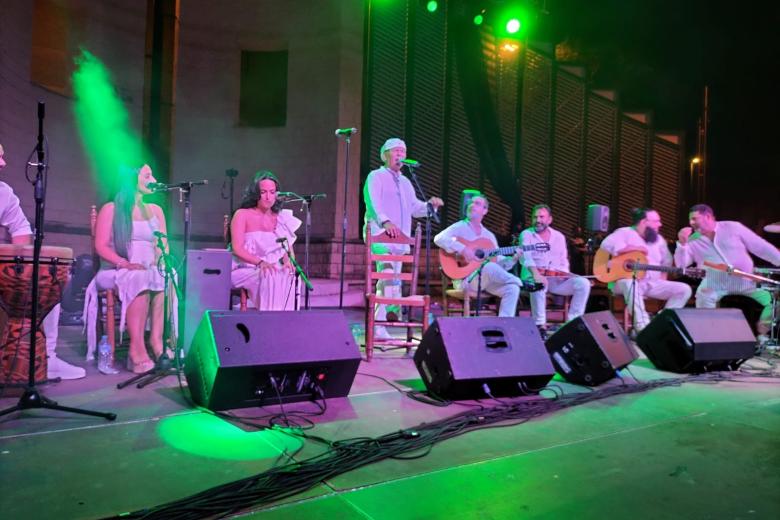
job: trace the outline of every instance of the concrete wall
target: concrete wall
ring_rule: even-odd
[[[27,0],[0,0],[0,141],[4,146],[7,165],[0,177],[14,188],[31,223],[34,219],[34,203],[32,187],[24,178],[25,161],[37,140],[37,101],[46,102],[44,130],[49,146],[49,178],[45,217],[45,244],[72,247],[77,255],[91,249],[89,233],[89,206],[98,203],[89,164],[77,132],[73,111],[73,99],[68,91],[65,95],[50,91],[31,82],[32,39],[34,2]],[[80,45],[93,52],[111,71],[119,93],[123,98],[132,123],[137,129],[141,129],[145,24],[145,3],[127,0],[95,2],[84,0],[69,0],[55,3],[65,7],[67,25],[66,30],[68,54],[74,56]]]
[[[336,127],[359,126],[361,112],[363,21],[362,0],[232,0],[219,4],[206,0],[181,0],[171,181],[208,179],[210,185],[193,189],[193,247],[217,245],[230,203],[220,197],[226,168],[236,168],[240,173],[236,183],[236,204],[245,185],[257,169],[270,169],[280,176],[284,189],[304,194],[324,192],[328,197],[312,204],[312,247],[324,254],[314,272],[333,275],[333,243],[340,243],[344,197],[344,144],[333,135]],[[1,177],[15,188],[31,221],[33,213],[32,190],[23,178],[24,160],[36,142],[36,102],[40,99],[48,103],[45,129],[50,145],[50,177],[46,213],[47,230],[46,243],[73,247],[77,254],[89,251],[88,206],[98,203],[88,163],[78,135],[71,96],[53,93],[30,82],[31,37],[35,2],[26,0],[0,0],[0,140],[5,146],[8,165]],[[103,61],[111,72],[138,134],[142,129],[146,2],[135,0],[53,0],[67,11],[71,56],[83,45]],[[288,49],[288,114],[285,128],[247,128],[238,125],[241,50],[275,50]],[[350,242],[359,240],[360,133],[352,139],[347,204]],[[182,228],[182,206],[173,194],[168,219],[174,233]]]

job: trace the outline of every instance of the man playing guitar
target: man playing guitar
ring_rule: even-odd
[[[499,316],[512,317],[516,315],[516,308],[522,284],[521,280],[507,271],[513,267],[521,254],[519,250],[512,256],[504,256],[499,258],[497,262],[490,261],[490,257],[483,260],[487,262],[481,267],[481,273],[459,280],[454,280],[456,288],[462,288],[464,284],[468,285],[469,292],[476,292],[481,284],[481,289],[501,298],[499,310]],[[490,240],[494,248],[498,248],[496,236],[481,224],[488,211],[488,200],[482,193],[471,198],[466,210],[466,218],[449,226],[434,237],[434,243],[448,253],[456,253],[460,255],[468,262],[478,261],[475,248],[464,243],[484,239]]]
[[[647,264],[671,267],[673,259],[665,239],[658,233],[662,225],[660,216],[657,211],[650,208],[634,208],[631,213],[633,226],[616,229],[602,241],[601,247],[611,255],[616,256],[634,251],[638,251],[647,255]],[[623,295],[629,312],[633,317],[634,331],[639,332],[649,323],[650,319],[645,309],[644,298],[649,297],[666,301],[665,308],[683,308],[692,294],[692,288],[686,283],[666,280],[666,272],[648,270],[642,279],[623,278],[616,281],[611,287],[613,294]]]
[[[550,227],[553,220],[549,206],[542,204],[534,206],[531,213],[532,226],[522,231],[519,238],[521,246],[526,246],[543,242],[549,244],[549,249],[545,251],[536,250],[524,256],[522,276],[523,280],[530,280],[544,285],[544,289],[530,294],[532,314],[536,324],[541,329],[546,330],[546,298],[547,292],[558,295],[572,296],[567,321],[583,315],[592,285],[586,278],[572,274],[570,270],[566,241],[562,233]]]

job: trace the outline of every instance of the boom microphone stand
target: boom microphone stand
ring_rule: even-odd
[[[56,402],[45,397],[35,387],[35,353],[39,326],[38,321],[38,305],[40,258],[43,239],[44,211],[47,182],[48,167],[45,162],[43,127],[43,122],[45,115],[45,106],[44,102],[38,102],[38,135],[36,148],[37,152],[37,172],[34,184],[35,212],[32,283],[30,326],[30,347],[28,381],[27,387],[17,404],[0,412],[1,416],[17,411],[34,408],[43,408],[99,417],[112,421],[116,419],[116,414],[99,412],[62,406]]]
[[[179,287],[176,282],[173,267],[175,261],[172,255],[166,251],[163,239],[168,237],[157,230],[154,234],[157,238],[157,247],[162,251],[157,266],[158,270],[162,269],[164,277],[163,302],[163,350],[153,369],[135,376],[117,385],[118,390],[136,382],[136,388],[142,388],[166,376],[178,374],[180,369],[180,362],[181,358],[171,333],[172,316],[169,307],[169,288],[172,284],[179,302],[182,298]],[[174,362],[168,355],[169,348],[174,351]]]
[[[427,211],[426,217],[425,234],[425,294],[430,294],[430,259],[431,221],[432,218],[437,224],[440,224],[440,219],[433,206],[429,201],[424,191],[417,178],[415,170],[422,165],[419,162],[408,160],[404,163],[407,167],[413,182],[422,199],[426,201]]]
[[[229,215],[232,217],[234,210],[234,183],[235,179],[238,175],[238,171],[232,168],[225,171],[225,175],[226,177],[223,183],[221,195],[223,199],[229,199]],[[225,185],[229,180],[229,197],[225,193]]]
[[[299,195],[293,192],[282,192],[277,195],[285,197],[284,202],[301,202],[302,206],[305,210],[304,231],[305,236],[304,245],[304,267],[303,271],[308,278],[309,273],[309,248],[310,240],[311,218],[310,206],[315,199],[326,198],[326,193],[319,193],[307,195]],[[314,290],[310,283],[305,286],[304,309],[309,311],[309,293]]]
[[[343,207],[342,228],[341,259],[340,279],[339,302],[339,309],[343,308],[344,277],[345,271],[346,249],[346,239],[348,223],[347,216],[347,203],[349,175],[349,155],[351,135],[357,132],[357,128],[347,128],[343,129],[338,129],[334,132],[336,136],[344,136],[345,144],[345,167]]]

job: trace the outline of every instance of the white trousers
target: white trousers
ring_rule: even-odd
[[[578,317],[584,314],[591,287],[589,280],[585,278],[577,277],[562,278],[550,277],[548,280],[548,288],[530,293],[531,311],[532,316],[535,322],[539,326],[546,326],[547,321],[546,314],[546,296],[548,292],[555,295],[572,296],[567,317],[567,321]]]
[[[634,325],[637,331],[641,331],[649,323],[650,319],[645,307],[644,297],[649,297],[666,301],[665,308],[683,308],[689,299],[692,293],[691,287],[685,283],[658,279],[654,280],[636,280],[636,299],[632,289],[634,285],[632,279],[622,279],[615,282],[612,292],[616,295],[622,295],[630,315],[634,316]]]
[[[696,293],[696,308],[715,308],[722,297],[727,295],[736,294],[746,296],[757,302],[763,307],[757,328],[758,334],[766,334],[770,331],[772,312],[772,300],[769,291],[762,289],[751,288],[737,291],[705,287],[700,285]]]
[[[522,283],[520,279],[512,274],[503,269],[500,265],[494,262],[490,262],[484,266],[481,272],[481,283],[480,276],[474,277],[468,284],[468,288],[471,293],[476,294],[480,284],[482,290],[498,297],[501,298],[498,315],[502,317],[512,317],[516,315],[516,309]]]

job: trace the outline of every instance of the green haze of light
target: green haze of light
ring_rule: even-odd
[[[75,98],[74,111],[78,129],[85,152],[90,164],[98,195],[102,199],[114,194],[120,166],[140,166],[143,161],[142,145],[140,139],[130,127],[128,113],[116,91],[109,71],[98,58],[88,51],[81,48],[80,54],[75,58],[76,68],[72,79]]]

